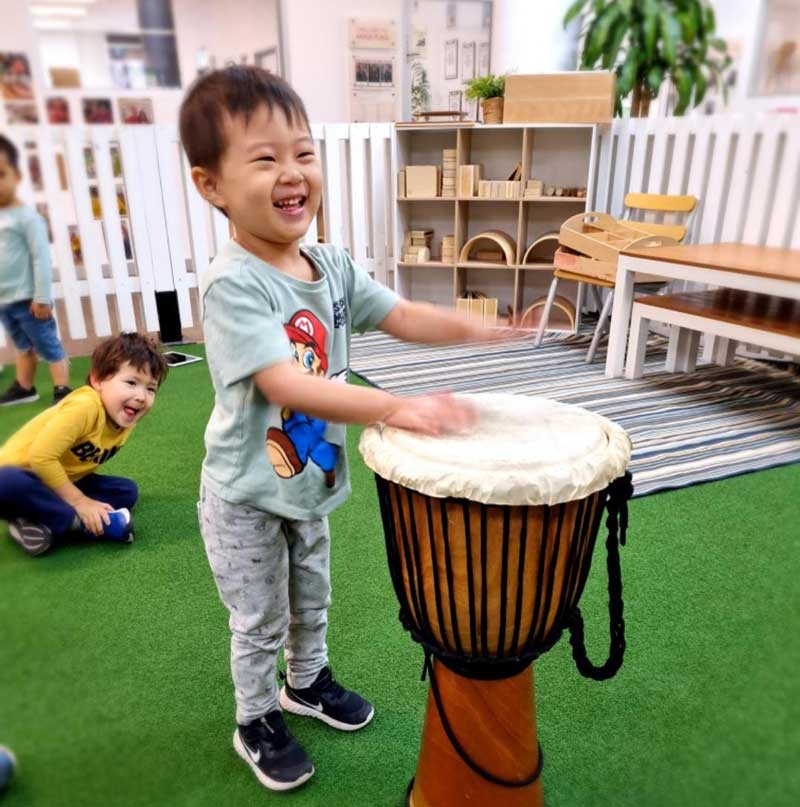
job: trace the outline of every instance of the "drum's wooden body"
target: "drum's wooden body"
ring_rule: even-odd
[[[578,501],[551,506],[514,506],[488,505],[457,499],[435,499],[378,478],[388,558],[394,587],[401,604],[401,618],[414,637],[461,674],[500,678],[524,668],[557,640],[564,628],[564,617],[578,601],[586,581],[605,498],[604,490]]]
[[[525,781],[540,765],[535,714],[533,666],[512,677],[495,681],[483,681],[465,678],[434,661],[436,680],[449,723],[469,756],[479,761],[483,767],[506,780]],[[408,803],[412,807],[460,807],[484,805],[494,807],[541,807],[544,801],[540,778],[523,787],[505,787],[489,781],[468,766],[448,738],[431,690],[428,696],[419,760]]]

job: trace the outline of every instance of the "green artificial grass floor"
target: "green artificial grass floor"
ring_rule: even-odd
[[[141,490],[135,545],[87,544],[63,548],[35,560],[22,554],[0,525],[0,743],[13,747],[19,759],[18,776],[2,800],[3,807],[288,805],[292,807],[399,806],[416,763],[427,685],[420,682],[422,653],[401,630],[389,577],[373,481],[357,454],[358,429],[349,430],[353,496],[331,519],[333,600],[328,641],[336,675],[374,701],[377,717],[366,730],[349,735],[291,715],[287,722],[315,760],[316,776],[299,791],[277,795],[263,789],[232,749],[233,701],[229,676],[227,616],[217,596],[198,532],[195,505],[205,423],[213,402],[205,362],[173,369],[147,419],[105,472],[133,476]],[[800,797],[800,631],[800,545],[800,466],[793,465],[633,501],[629,541],[622,554],[628,653],[618,677],[602,685],[579,677],[565,639],[536,663],[538,726],[546,760],[543,777],[547,807],[737,807],[794,805]],[[603,543],[600,539],[583,603],[590,657],[604,661],[608,643]],[[44,406],[51,394],[40,369],[41,403],[0,410],[0,441]],[[75,360],[72,377],[77,384],[86,373],[87,360]],[[12,378],[8,367],[0,376],[3,389]]]

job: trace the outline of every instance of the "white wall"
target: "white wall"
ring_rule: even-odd
[[[492,39],[492,73],[514,72],[523,74],[532,73],[543,73],[576,69],[577,39],[574,26],[569,31],[564,31],[562,21],[571,0],[494,0]]]
[[[182,85],[187,88],[197,75],[197,52],[203,47],[212,58],[217,67],[223,67],[229,59],[239,64],[245,55],[247,64],[254,64],[254,53],[276,46],[279,42],[278,19],[279,0],[199,0],[172,0]],[[306,40],[302,43],[304,52],[312,51],[311,32],[306,28]]]
[[[395,78],[397,89],[396,117],[400,117],[400,103],[405,72],[405,36],[402,25],[403,0],[337,0],[333,2],[321,2],[317,0],[282,0],[282,9],[286,49],[287,77],[303,99],[312,122],[339,122],[349,120],[350,64],[349,35],[349,18],[354,17],[380,20],[395,19],[398,31],[397,46],[394,52],[397,74]]]

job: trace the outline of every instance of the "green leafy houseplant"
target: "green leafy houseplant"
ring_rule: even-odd
[[[503,100],[506,76],[505,74],[496,76],[490,73],[488,75],[477,77],[464,82],[465,87],[464,96],[469,101],[481,100],[484,123],[501,123],[503,118]]]
[[[708,0],[575,0],[564,15],[564,27],[583,12],[586,24],[580,68],[588,70],[599,68],[616,71],[616,114],[622,115],[622,100],[633,92],[631,111],[632,116],[646,116],[651,98],[656,97],[664,81],[669,80],[677,90],[678,100],[674,113],[679,115],[702,102],[709,84],[714,84],[725,91],[722,75],[731,63],[724,40],[714,36],[716,24],[714,12]]]
[[[464,96],[468,101],[472,101],[504,96],[506,75],[499,75],[490,74],[471,79],[464,82],[465,87]]]

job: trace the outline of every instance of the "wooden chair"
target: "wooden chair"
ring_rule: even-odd
[[[609,324],[616,276],[616,259],[608,260],[618,254],[625,245],[621,242],[608,254],[609,246],[606,242],[601,250],[604,260],[598,260],[593,256],[574,255],[574,259],[567,257],[571,254],[562,250],[555,263],[556,267],[534,345],[541,344],[560,280],[578,282],[578,321],[583,298],[583,287],[587,286],[594,294],[600,313],[586,361],[592,363],[601,338]],[[667,195],[643,193],[628,193],[624,198],[625,210],[623,231],[631,244],[637,231],[644,237],[651,236],[654,243],[675,243],[683,241],[689,230],[691,213],[696,209],[697,201],[695,196]],[[637,280],[637,288],[653,292],[665,285],[665,281],[653,277]],[[608,222],[611,218],[597,213],[598,219]],[[601,289],[608,290],[604,301]],[[683,217],[683,223],[677,223],[678,217]]]

